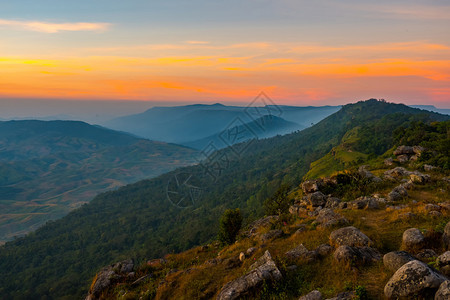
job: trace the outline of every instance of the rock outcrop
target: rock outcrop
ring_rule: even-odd
[[[349,266],[354,265],[364,265],[373,262],[381,260],[381,255],[376,249],[368,247],[363,247],[359,248],[344,245],[337,248],[334,254],[334,257],[337,262],[342,263]]]
[[[311,251],[306,248],[303,244],[300,244],[300,245],[289,251],[285,253],[286,256],[291,259],[299,259],[303,260],[307,262],[313,261],[317,259],[318,255],[317,251]]]
[[[282,279],[282,275],[272,258],[268,250],[266,251],[263,256],[256,261],[253,265],[251,265],[248,273],[224,285],[217,298],[219,300],[228,300],[237,299],[251,294],[254,290],[263,285],[264,282],[268,282],[277,281]]]
[[[89,300],[93,300],[100,299],[101,294],[110,287],[117,281],[127,276],[131,276],[134,266],[133,260],[129,259],[106,267],[101,270],[96,276],[92,284],[87,297],[84,299]]]

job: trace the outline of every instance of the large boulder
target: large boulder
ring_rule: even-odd
[[[450,251],[446,251],[446,252],[439,256],[436,261],[437,265],[438,266],[440,271],[447,276],[450,276]]]
[[[346,265],[364,265],[373,262],[381,260],[381,255],[376,249],[368,247],[364,247],[360,248],[356,247],[352,247],[344,245],[337,248],[334,254],[334,257],[337,262],[342,263]]]
[[[450,280],[447,280],[442,283],[441,284],[438,290],[435,295],[435,300],[446,300],[450,299]]]
[[[412,255],[405,251],[393,251],[395,252],[390,252],[384,255],[383,258],[383,263],[386,268],[391,271],[396,271],[405,264],[411,261],[416,260],[416,258],[412,256]]]
[[[326,204],[327,200],[327,196],[322,193],[323,192],[318,191],[307,195],[307,200],[312,207],[317,207],[322,206],[323,208]]]
[[[312,291],[306,295],[300,297],[299,300],[322,300],[323,298],[322,294],[317,290],[313,290],[315,291]]]
[[[124,277],[128,276],[133,271],[134,265],[133,260],[129,259],[106,267],[101,270],[96,276],[92,284],[87,297],[85,298],[91,300],[100,299],[101,294],[110,287],[117,281]]]
[[[336,246],[340,246],[344,245],[354,247],[363,247],[368,246],[372,243],[370,239],[363,233],[358,229],[352,226],[341,228],[334,231],[330,234],[330,244]]]
[[[300,244],[300,245],[296,247],[285,253],[286,256],[291,259],[299,259],[304,260],[308,262],[313,261],[318,257],[318,253],[315,251],[311,251],[306,248],[303,244]]]
[[[446,279],[446,277],[442,275],[421,261],[413,260],[400,267],[389,280],[384,289],[385,296],[389,299],[396,299],[400,298],[409,299],[419,296],[429,299],[431,298],[439,287]]]
[[[263,256],[250,266],[249,272],[247,274],[225,284],[217,297],[218,300],[228,300],[241,298],[249,295],[264,284],[264,282],[270,282],[277,281],[282,279],[282,275],[272,258],[268,250],[266,251]]]
[[[325,209],[320,210],[317,217],[316,218],[316,222],[320,224],[321,227],[329,227],[337,225],[341,225],[348,224],[348,220],[343,217],[342,215],[338,214],[331,209],[327,208],[323,208]]]
[[[405,230],[402,237],[402,248],[405,250],[414,251],[412,252],[422,249],[425,244],[425,238],[418,228],[411,228],[406,230]]]
[[[302,189],[305,194],[308,194],[313,193],[319,191],[320,184],[319,183],[317,180],[311,180],[309,181],[304,181],[302,184]]]

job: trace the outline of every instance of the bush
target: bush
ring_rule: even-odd
[[[281,215],[288,212],[290,206],[290,202],[288,198],[288,194],[290,190],[290,186],[286,184],[282,184],[272,197],[268,198],[264,203],[264,204],[266,215]]]
[[[238,233],[241,228],[242,222],[242,217],[241,213],[239,209],[229,209],[225,211],[220,220],[220,224],[218,236],[219,241],[224,245],[230,245],[236,241],[236,237]]]

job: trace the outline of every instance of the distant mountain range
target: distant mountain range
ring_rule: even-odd
[[[435,112],[443,114],[450,115],[450,109],[446,109],[436,108],[435,106],[431,105],[411,105],[410,107],[416,108],[433,112]]]
[[[142,139],[123,133],[77,121],[9,121],[0,123],[0,241],[5,241],[17,235],[21,235],[35,229],[49,220],[60,218],[73,209],[91,200],[96,194],[143,179],[153,177],[181,166],[189,165],[196,162],[197,152],[187,147]]]
[[[272,116],[283,119],[288,122],[296,123],[298,125],[292,126],[292,130],[302,129],[311,126],[311,124],[318,122],[327,116],[339,110],[340,106],[306,107],[284,106],[269,105],[261,107],[249,107],[227,106],[217,103],[218,104],[208,105],[198,104],[194,105],[170,107],[154,107],[142,113],[117,118],[103,124],[102,125],[113,129],[131,133],[148,139],[183,144],[196,145],[198,140],[202,140],[208,137],[213,137],[234,126],[235,122],[244,124],[253,122],[266,115]],[[286,127],[281,127],[281,133],[286,133]],[[274,135],[276,130],[267,128]]]
[[[241,119],[237,119],[229,125],[229,127],[218,133],[198,140],[184,143],[182,144],[197,149],[208,150],[208,146],[214,149],[220,149],[250,140],[255,139],[259,139],[273,137],[273,136],[286,134],[306,128],[296,123],[287,121],[281,118],[274,116],[266,115],[256,120],[245,124]]]

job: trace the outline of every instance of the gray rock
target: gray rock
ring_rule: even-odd
[[[325,208],[329,208],[334,209],[339,208],[341,201],[342,203],[341,199],[334,197],[328,197],[325,207]]]
[[[345,292],[342,292],[340,293],[335,297],[327,299],[328,300],[348,300],[357,299],[356,293],[353,291],[349,291]]]
[[[300,300],[322,300],[323,298],[322,294],[319,291],[315,290],[313,291],[312,291],[306,295],[303,296],[298,299]]]
[[[442,239],[444,245],[446,249],[446,250],[450,250],[450,222],[448,222],[445,227]]]
[[[403,145],[398,147],[396,148],[398,149],[394,150],[393,154],[397,156],[400,155],[411,155],[415,154],[413,147],[409,146],[405,146]]]
[[[395,252],[390,252],[384,255],[383,258],[383,263],[385,267],[389,270],[394,272],[396,271],[405,264],[413,260],[417,259],[406,251],[393,251]]]
[[[430,249],[423,249],[415,255],[419,260],[430,260],[432,258],[436,258],[438,256],[436,252],[434,250]]]
[[[410,174],[410,179],[413,183],[422,184],[426,183],[426,182],[430,181],[430,176],[428,175],[417,172],[413,172],[415,173]]]
[[[256,251],[257,249],[255,247],[251,247],[246,250],[246,255],[249,257],[253,255]]]
[[[337,248],[333,256],[337,262],[346,264],[347,265],[364,265],[372,262],[381,260],[381,256],[379,252],[375,249],[368,247],[364,247],[360,248],[347,246],[344,245]]]
[[[260,239],[263,243],[264,242],[275,239],[283,235],[283,231],[278,229],[274,229],[276,230],[270,230],[270,231],[266,233],[261,235]]]
[[[387,199],[389,201],[396,202],[402,200],[403,198],[400,194],[394,191],[392,191],[388,194]]]
[[[429,299],[439,287],[446,279],[443,275],[432,269],[426,264],[418,260],[414,260],[407,263],[398,269],[390,279],[384,289],[385,296],[389,299],[404,298],[412,298],[419,296]]]
[[[450,276],[450,251],[447,251],[441,255],[437,258],[436,263],[442,273],[447,276]]]
[[[318,246],[315,251],[317,252],[319,256],[324,257],[330,255],[333,250],[333,249],[330,245],[326,244],[322,244]]]
[[[408,193],[405,187],[401,185],[398,186],[393,189],[393,192],[395,192],[399,194],[403,197],[407,197],[408,195]]]
[[[318,181],[314,180],[309,180],[311,181],[306,181],[302,183],[302,189],[305,194],[308,194],[313,193],[319,191],[319,185]]]
[[[312,207],[317,207],[321,206],[324,207],[327,201],[327,198],[322,192],[318,191],[307,195],[307,199],[309,203]]]
[[[388,158],[384,160],[384,164],[388,166],[392,166],[394,163],[394,162],[393,158]]]
[[[332,209],[326,208],[320,210],[317,216],[316,221],[318,223],[319,223],[321,227],[329,227],[337,225],[341,225],[348,224],[348,222],[344,217],[339,214],[335,213]]]
[[[260,228],[265,227],[274,222],[278,221],[279,217],[280,216],[267,216],[267,217],[260,219],[257,220],[250,224],[249,227],[250,228],[247,234],[248,236],[252,236],[255,235]]]
[[[348,226],[350,227],[341,228],[332,232],[330,235],[330,244],[333,245],[340,246],[345,245],[353,247],[363,247],[368,246],[372,243],[370,239],[363,233],[358,229],[352,226]]]
[[[428,215],[433,218],[438,218],[442,216],[442,213],[438,211],[430,211],[429,210]]]
[[[428,164],[424,164],[424,166],[423,166],[425,171],[431,171],[437,167]]]
[[[97,275],[89,291],[87,298],[93,300],[97,299],[101,296],[102,292],[109,288],[113,283],[122,278],[128,276],[128,273],[132,272],[134,266],[134,261],[130,259],[106,267],[101,270]]]
[[[398,162],[401,163],[405,163],[409,161],[409,156],[407,155],[399,155],[397,158]]]
[[[318,258],[318,253],[315,251],[310,251],[302,244],[300,244],[300,245],[289,251],[285,253],[286,256],[291,259],[299,259],[304,260],[308,262],[313,261]]]
[[[250,267],[249,272],[242,276],[224,285],[217,297],[218,300],[227,300],[236,299],[244,297],[262,286],[264,282],[270,282],[277,281],[282,279],[282,275],[272,258],[268,250],[264,255]]]
[[[425,239],[422,233],[416,228],[411,228],[406,230],[405,230],[402,237],[402,248],[406,250],[415,251],[421,250],[425,243]]]
[[[409,176],[412,172],[409,171],[402,167],[397,167],[395,168],[384,172],[385,177],[386,176],[390,176],[396,178],[405,176]]]
[[[447,280],[442,283],[441,284],[437,292],[436,292],[434,300],[446,300],[450,299],[450,280]]]

